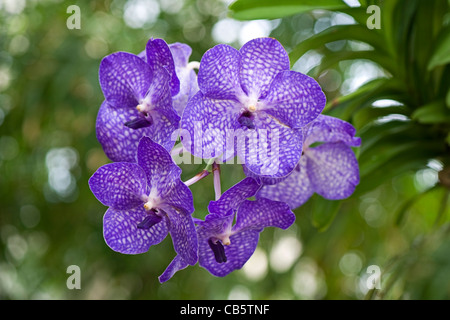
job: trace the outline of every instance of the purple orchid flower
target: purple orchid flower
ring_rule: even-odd
[[[326,98],[317,82],[313,79],[301,73],[289,70],[290,66],[287,53],[279,42],[272,38],[259,38],[247,42],[239,51],[228,45],[220,44],[207,51],[202,57],[198,74],[198,83],[200,91],[191,98],[184,111],[181,122],[183,144],[188,151],[199,158],[213,158],[220,157],[225,161],[237,155],[250,171],[260,176],[275,177],[287,176],[295,167],[301,156],[303,139],[302,128],[316,118],[322,111],[325,105]]]
[[[222,277],[237,269],[242,268],[256,249],[260,232],[267,227],[275,227],[286,229],[295,222],[295,216],[286,203],[260,198],[255,201],[246,200],[256,194],[261,186],[252,178],[246,178],[226,191],[217,201],[211,201],[208,208],[210,213],[206,216],[204,221],[196,219],[199,248],[199,265],[207,270],[213,275]],[[169,280],[176,272],[188,266],[181,256],[177,256],[158,279],[162,282]],[[236,217],[236,224],[232,224]]]
[[[103,204],[109,207],[104,216],[104,238],[109,247],[115,251],[126,254],[137,254],[147,252],[151,246],[160,243],[170,232],[175,250],[183,259],[187,263],[193,265],[197,262],[197,236],[192,216],[194,211],[192,194],[190,190],[180,179],[181,170],[173,161],[169,153],[164,148],[147,137],[143,137],[138,145],[137,154],[137,163],[125,162],[109,163],[99,168],[92,176],[89,181],[89,185],[96,198]]]
[[[355,137],[356,130],[350,123],[330,116],[321,115],[305,129],[305,140],[302,147],[304,153],[294,171],[286,178],[273,184],[268,181],[261,181],[265,184],[256,196],[285,202],[294,210],[303,204],[316,192],[326,199],[335,200],[344,199],[350,196],[354,191],[359,182],[359,169],[356,157],[351,147],[359,147],[362,139]]]
[[[172,96],[176,96],[180,90],[180,83],[176,74],[174,61],[168,45],[161,39],[150,39],[146,46],[145,59],[133,54],[125,52],[118,52],[107,56],[101,61],[99,71],[99,81],[106,100],[101,105],[97,118],[96,129],[97,138],[101,144],[107,156],[114,161],[123,161],[134,162],[137,146],[142,136],[147,136],[168,150],[172,148],[176,139],[171,136],[178,129],[180,118],[172,104]]]

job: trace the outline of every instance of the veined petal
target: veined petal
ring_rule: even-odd
[[[138,164],[142,167],[146,175],[148,188],[152,192],[157,192],[152,195],[162,197],[168,193],[177,183],[181,174],[181,170],[174,162],[168,151],[163,147],[149,138],[144,136],[140,141],[138,146],[137,157]]]
[[[302,154],[302,145],[303,137],[302,130],[289,127],[283,124],[277,119],[264,113],[259,113],[254,120],[256,129],[246,131],[247,139],[241,139],[242,143],[237,146],[237,153],[239,158],[249,171],[256,175],[268,178],[280,178],[289,174],[296,166]]]
[[[242,57],[240,76],[241,85],[244,92],[249,96],[256,98],[264,98],[268,93],[270,84],[278,73],[285,70],[289,70],[290,66],[288,54],[280,43],[275,38],[258,38],[245,43],[239,51]]]
[[[111,106],[116,108],[127,107],[136,107],[139,101],[145,97],[153,78],[153,72],[149,65],[145,63],[142,59],[135,55],[125,52],[118,52],[107,56],[101,61],[99,69],[99,82],[105,98]]]
[[[89,180],[89,185],[92,192],[99,201],[106,206],[121,210],[131,209],[143,203],[142,197],[146,192],[146,180],[145,173],[140,166],[135,163],[121,162],[117,162],[115,163],[110,163],[102,166],[93,174]]]
[[[194,220],[198,227],[197,230],[201,230],[202,234],[206,237],[213,237],[218,238],[226,232],[231,230],[234,221],[235,215],[235,211],[231,209],[225,213],[210,213],[206,216],[204,221],[198,219]]]
[[[177,138],[177,131],[179,127],[180,122],[180,118],[177,113],[172,109],[162,110],[154,110],[149,113],[151,117],[153,122],[151,126],[146,128],[146,136],[150,137],[153,141],[159,144],[164,147],[169,152],[173,147]]]
[[[360,146],[361,140],[359,137],[355,137],[356,129],[349,123],[341,119],[325,115],[319,115],[316,120],[311,123],[308,128],[305,138],[305,145],[308,146],[316,142],[337,142],[341,141],[349,146],[356,147]]]
[[[240,57],[239,51],[229,45],[219,44],[208,50],[202,57],[198,74],[198,81],[199,87],[203,94],[208,97],[214,99],[234,99],[241,91],[239,81]]]
[[[113,161],[134,162],[136,161],[136,156],[137,146],[141,137],[149,128],[143,128],[136,130],[127,127],[123,124],[130,120],[140,117],[139,112],[134,108],[117,108],[111,107],[105,100],[101,105],[99,109],[96,121],[96,136],[108,158]]]
[[[166,69],[162,68],[156,70],[151,84],[150,85],[146,94],[146,100],[151,103],[153,109],[172,109],[171,93],[169,85],[170,75]]]
[[[215,158],[225,153],[228,148],[226,141],[229,134],[234,132],[238,124],[237,120],[240,106],[236,101],[230,100],[210,99],[200,91],[190,99],[185,109],[181,120],[182,138],[182,142],[185,149],[195,156],[201,158]]]
[[[278,183],[286,179],[289,175],[280,178],[266,177],[258,175],[247,169],[247,168],[244,163],[242,166],[243,167],[243,171],[246,177],[250,177],[254,179],[261,185],[273,185]]]
[[[182,43],[176,43],[168,45],[174,58],[176,74],[180,81],[180,90],[178,94],[173,97],[173,107],[177,112],[181,116],[186,106],[189,99],[199,90],[197,80],[197,76],[196,72],[192,68],[188,66],[189,58],[192,52],[192,48],[187,45]]]
[[[306,165],[307,160],[306,156],[302,156],[298,165],[283,181],[270,185],[264,185],[257,194],[255,198],[264,198],[287,203],[290,207],[293,210],[299,207],[303,204],[313,195],[314,191],[312,188],[307,172]]]
[[[165,41],[161,39],[151,39],[147,42],[146,49],[146,56],[147,62],[151,68],[155,73],[160,72],[164,69],[169,73],[169,81],[170,91],[172,96],[176,95],[180,89],[180,83],[175,71],[175,66],[171,51],[170,51],[169,47]]]
[[[164,272],[159,276],[159,280],[161,284],[171,279],[176,272],[181,270],[184,269],[190,265],[184,261],[181,257],[180,255],[176,255]]]
[[[103,230],[104,238],[109,247],[114,251],[126,254],[138,254],[147,252],[152,245],[158,244],[167,236],[168,232],[167,224],[164,219],[160,222],[147,229],[140,229],[137,227],[140,222],[144,220],[147,214],[143,207],[140,206],[136,208],[127,210],[118,210],[111,208],[108,209],[105,214],[103,220]]]
[[[314,79],[301,73],[293,71],[282,71],[276,75],[270,86],[267,96],[261,102],[264,111],[276,118],[286,125],[292,128],[299,128],[304,126],[317,118],[324,108],[326,103],[326,98],[319,85]]]
[[[194,211],[194,206],[192,193],[188,187],[178,178],[169,191],[164,195],[164,204],[169,205],[182,211],[183,214],[192,214]]]
[[[237,209],[242,203],[246,199],[255,195],[258,190],[259,190],[260,186],[253,178],[245,178],[224,192],[218,200],[209,202],[208,211],[222,216],[229,214],[230,210],[233,211]]]
[[[140,140],[143,136],[147,136],[156,142],[162,145],[167,150],[171,150],[175,142],[172,136],[173,132],[178,128],[180,117],[172,110],[155,110],[150,112],[152,119],[152,123],[150,126],[137,129],[132,129],[124,125],[126,122],[143,117],[135,108],[112,108],[105,100],[100,107],[97,117],[96,124],[96,135],[105,153],[111,161],[135,162],[137,149]]]
[[[170,222],[168,225],[169,230],[172,240],[175,252],[188,264],[195,265],[198,259],[197,251],[198,247],[197,234],[193,220],[191,215],[183,213],[174,208],[166,207],[164,209]]]
[[[307,170],[310,181],[315,192],[328,199],[333,200],[348,198],[354,191],[356,186],[359,182],[359,170],[357,160],[352,149],[342,142],[336,143],[326,143],[313,148],[308,149],[305,153],[307,160]]]
[[[192,52],[192,48],[188,45],[183,43],[176,42],[178,43],[173,43],[168,45],[172,55],[176,69],[180,67],[186,67],[189,61],[189,58]]]
[[[282,229],[286,229],[292,225],[295,220],[295,216],[287,204],[283,202],[275,201],[263,198],[259,198],[255,201],[245,200],[238,209],[236,223],[233,228],[233,232],[241,232],[245,230],[254,230],[260,232],[267,227],[277,227]]]
[[[187,68],[181,68],[177,70],[177,74],[180,80],[180,91],[177,95],[173,97],[173,107],[177,112],[181,116],[190,98],[192,98],[199,90],[197,80],[197,75],[193,69]]]
[[[242,268],[254,252],[257,246],[259,238],[259,232],[252,230],[248,230],[235,234],[230,237],[230,245],[225,245],[224,248],[227,261],[222,263],[218,263],[215,258],[214,253],[208,244],[209,236],[204,234],[199,229],[199,265],[207,270],[215,276],[223,277],[235,270]]]

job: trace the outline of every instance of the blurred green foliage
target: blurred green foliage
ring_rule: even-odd
[[[420,0],[360,1],[361,7],[350,7],[342,1],[267,1],[238,0],[228,8],[229,2],[220,0],[118,0],[62,2],[54,0],[32,1],[1,0],[0,8],[0,299],[225,299],[229,298],[274,299],[450,299],[449,169],[450,85],[450,27],[449,0],[430,1]],[[362,139],[362,147],[355,150],[360,163],[361,182],[351,198],[341,201],[327,201],[315,195],[302,207],[296,210],[297,222],[287,231],[267,229],[262,233],[258,249],[245,267],[224,278],[216,278],[197,266],[180,271],[162,286],[157,279],[174,256],[170,237],[144,255],[128,256],[113,252],[104,242],[102,234],[102,216],[106,209],[91,194],[86,181],[98,167],[108,162],[95,136],[95,118],[103,97],[98,82],[98,66],[103,56],[116,51],[141,52],[150,37],[189,44],[193,50],[191,60],[199,61],[203,53],[217,43],[225,41],[238,48],[246,38],[262,35],[276,37],[290,53],[292,69],[310,74],[319,81],[329,101],[325,113],[350,121]],[[213,199],[212,176],[192,185],[197,217],[204,218],[208,201]],[[222,189],[226,190],[244,176],[240,167],[222,165]],[[81,10],[81,30],[66,28],[67,6],[77,4]],[[69,290],[66,285],[69,265],[78,265],[81,270],[81,290]],[[381,29],[369,29],[366,23],[371,14],[365,10],[370,5],[380,6]],[[367,284],[371,264],[381,269],[381,289],[370,291]],[[190,178],[202,169],[203,165],[183,165],[183,179]]]

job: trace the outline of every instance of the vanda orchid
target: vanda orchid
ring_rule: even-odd
[[[188,59],[193,51],[188,45],[180,43],[167,44],[163,39],[148,40],[145,50],[138,54],[119,52],[108,55],[100,62],[99,79],[104,98],[99,110],[96,125],[97,138],[111,162],[102,166],[90,177],[89,185],[94,196],[107,207],[103,221],[104,239],[111,249],[123,254],[142,254],[156,249],[150,249],[170,235],[175,253],[172,261],[159,277],[160,282],[167,282],[180,270],[197,264],[214,276],[223,277],[244,266],[256,250],[261,232],[270,226],[286,230],[295,222],[295,209],[303,204],[315,192],[328,199],[339,200],[350,196],[359,182],[358,161],[352,149],[361,143],[351,123],[322,114],[326,99],[318,83],[313,78],[291,70],[288,55],[280,42],[272,38],[252,39],[238,50],[228,45],[220,44],[205,52],[199,63]],[[205,168],[193,178],[181,181],[182,167],[172,158],[176,150],[199,158],[207,163]],[[221,165],[232,165],[236,156],[246,177],[222,193],[220,177]],[[215,199],[207,199],[208,207],[194,207],[194,197],[204,197],[207,192],[193,195],[189,187],[212,173]],[[178,138],[181,143],[174,147]]]

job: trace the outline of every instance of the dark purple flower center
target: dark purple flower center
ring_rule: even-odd
[[[216,262],[221,263],[223,263],[227,261],[227,257],[226,257],[224,248],[222,244],[219,240],[215,240],[215,241],[210,238],[208,241],[208,243],[214,254],[214,255]]]
[[[153,121],[152,120],[151,116],[149,114],[145,114],[143,115],[145,116],[136,118],[125,123],[123,124],[126,126],[132,129],[137,129],[147,127],[151,125]]]
[[[144,220],[140,222],[137,226],[137,228],[142,229],[148,229],[158,223],[161,222],[162,218],[159,214],[160,213],[158,209],[151,209],[148,213],[148,214],[144,219]]]
[[[247,110],[246,110],[239,116],[238,121],[241,125],[246,127],[249,129],[255,129],[254,121],[253,120],[253,116],[251,112]]]

